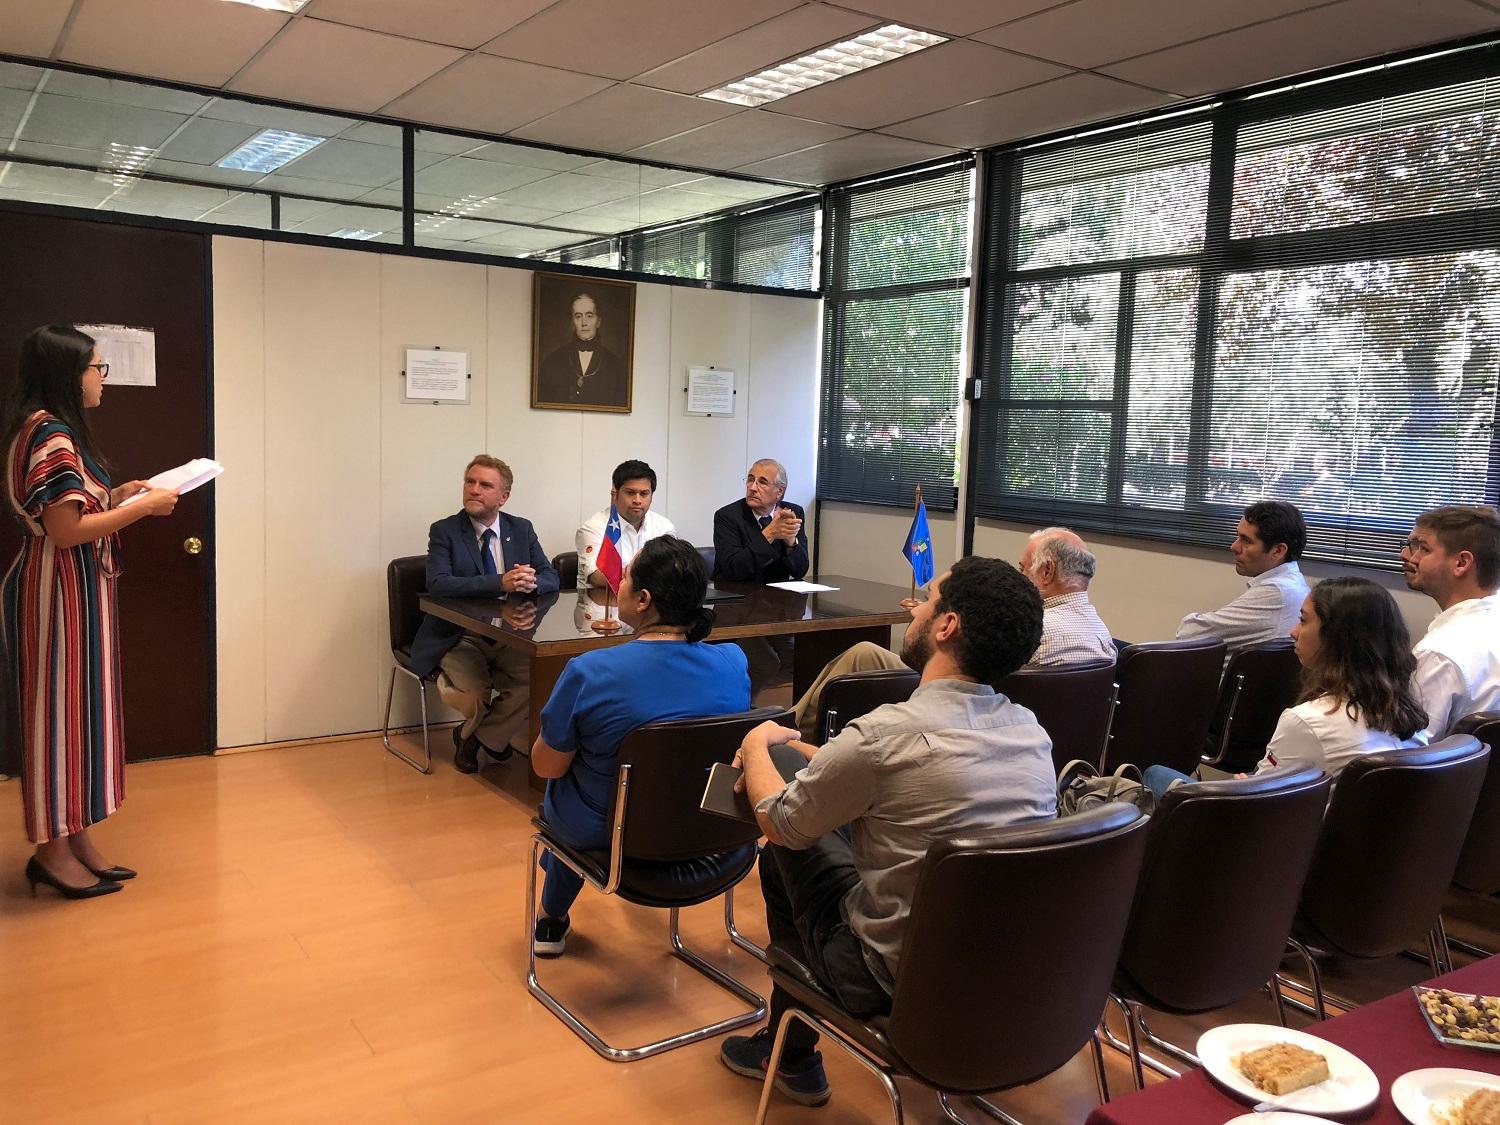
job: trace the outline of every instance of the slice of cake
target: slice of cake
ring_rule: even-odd
[[[1327,1080],[1330,1076],[1326,1058],[1320,1054],[1288,1043],[1276,1043],[1242,1054],[1237,1064],[1242,1074],[1258,1088],[1274,1095],[1282,1095]]]
[[[1500,1125],[1500,1092],[1485,1088],[1476,1090],[1468,1095],[1462,1103],[1458,1119],[1461,1125]]]

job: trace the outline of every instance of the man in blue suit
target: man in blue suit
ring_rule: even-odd
[[[466,467],[463,491],[463,511],[435,522],[430,529],[426,568],[426,593],[442,597],[502,597],[513,594],[549,595],[559,589],[559,581],[528,520],[499,511],[510,495],[514,475],[504,461],[480,453]],[[501,762],[511,755],[511,738],[524,734],[529,694],[529,669],[524,653],[463,631],[461,626],[427,615],[412,644],[411,668],[421,676],[438,671],[437,686],[442,700],[465,717],[454,730],[455,768],[464,773],[476,772],[480,748]]]

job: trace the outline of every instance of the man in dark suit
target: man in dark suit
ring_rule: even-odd
[[[804,509],[783,500],[788,483],[785,468],[776,460],[764,459],[753,464],[746,476],[745,497],[716,511],[714,520],[715,578],[740,581],[771,582],[802,579],[809,569],[808,541],[803,528]]]
[[[435,522],[430,528],[426,570],[426,591],[433,596],[501,598],[513,594],[549,595],[558,591],[559,581],[528,520],[499,511],[510,495],[514,474],[503,461],[480,453],[466,467],[463,491],[463,511]],[[411,670],[424,677],[438,670],[437,685],[442,700],[465,716],[454,732],[456,769],[466,773],[476,772],[481,747],[501,762],[510,756],[510,739],[524,735],[529,694],[529,670],[525,656],[516,650],[464,632],[460,626],[429,615],[423,619],[412,645]]]
[[[745,497],[716,511],[714,521],[715,579],[766,583],[802,579],[809,570],[808,542],[803,526],[804,509],[784,501],[788,478],[783,464],[766,458],[751,465],[745,480]],[[736,642],[746,654],[753,692],[777,687],[790,681],[793,646],[791,637],[747,638]]]
[[[600,342],[599,333],[602,323],[594,296],[581,291],[571,302],[571,335],[569,341],[543,358],[538,371],[537,402],[553,404],[618,406],[622,408],[628,405],[628,391],[625,366],[619,357]]]

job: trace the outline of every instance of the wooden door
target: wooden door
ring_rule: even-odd
[[[198,456],[212,456],[209,255],[208,235],[31,214],[0,212],[0,393],[7,393],[15,375],[19,343],[32,328],[45,323],[109,324],[153,328],[156,333],[156,387],[105,386],[102,403],[87,416],[116,481],[147,477]],[[120,580],[121,654],[127,758],[131,760],[213,752],[215,744],[215,649],[212,484],[182,497],[172,517],[145,519],[123,530]],[[8,566],[18,550],[21,528],[14,519],[0,519],[0,566]],[[9,736],[0,747],[0,772],[15,774],[20,751]],[[200,540],[202,553],[188,554],[185,541]]]

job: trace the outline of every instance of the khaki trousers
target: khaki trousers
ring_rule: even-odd
[[[440,659],[437,687],[441,700],[465,716],[459,732],[461,740],[476,735],[483,746],[501,752],[518,735],[522,741],[521,750],[530,750],[524,743],[528,714],[530,672],[526,656],[517,650],[473,636],[465,636]]]
[[[898,669],[908,667],[895,653],[871,642],[860,642],[829,662],[795,706],[795,717],[804,741],[812,743],[818,736],[820,702],[824,685],[830,678],[847,673],[887,669]]]

